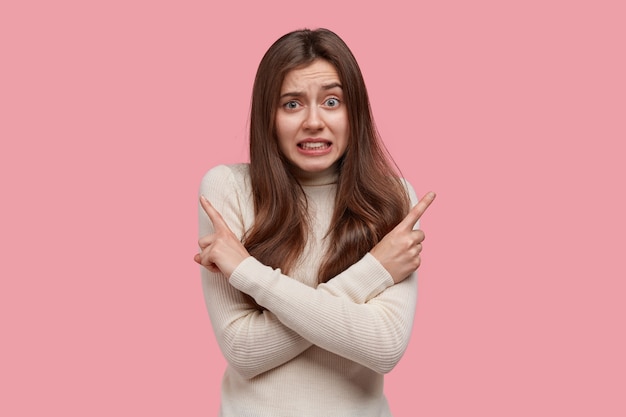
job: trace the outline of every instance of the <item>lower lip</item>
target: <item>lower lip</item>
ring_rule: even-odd
[[[298,146],[297,148],[299,152],[300,153],[304,155],[311,156],[320,156],[325,155],[331,152],[332,148],[332,144],[329,145],[329,146],[321,148],[312,149],[308,149],[302,148]]]

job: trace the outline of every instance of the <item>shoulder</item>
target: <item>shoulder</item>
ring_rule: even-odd
[[[224,164],[215,166],[207,171],[202,178],[202,181],[221,181],[225,180],[239,182],[246,181],[249,177],[249,164],[245,163],[241,163],[239,164],[232,164],[228,165]]]
[[[251,189],[250,185],[248,164],[242,163],[229,165],[218,165],[208,170],[202,178],[198,193],[207,198],[228,224],[235,233],[241,236],[243,232],[251,223],[254,215]],[[199,204],[199,210],[201,221],[200,231],[202,236],[210,231],[208,218]]]
[[[200,192],[202,193],[212,191],[216,191],[215,188],[234,188],[242,190],[249,189],[250,180],[249,177],[249,164],[244,163],[226,165],[224,164],[213,167],[206,172],[202,178],[200,186]]]
[[[245,201],[251,198],[251,189],[249,171],[249,164],[245,163],[238,163],[240,164],[218,165],[208,170],[202,178],[199,189],[199,193],[210,200],[230,200],[235,199]]]

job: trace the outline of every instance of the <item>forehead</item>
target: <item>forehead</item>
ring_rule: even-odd
[[[314,61],[310,64],[304,67],[296,68],[291,70],[286,74],[282,84],[281,92],[294,89],[297,90],[305,89],[312,86],[320,86],[340,82],[339,76],[334,66],[327,61],[320,59]]]

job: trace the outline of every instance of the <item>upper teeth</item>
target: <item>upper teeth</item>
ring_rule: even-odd
[[[301,144],[301,147],[305,149],[314,149],[321,148],[326,146],[326,143],[324,142],[306,142]]]

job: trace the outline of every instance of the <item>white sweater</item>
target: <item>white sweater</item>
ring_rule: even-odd
[[[326,247],[324,238],[333,212],[336,184],[312,184],[303,186],[308,201],[312,232],[299,264],[289,277],[251,257],[245,259],[236,269],[229,280],[202,267],[202,282],[206,304],[217,341],[228,364],[222,384],[220,417],[389,417],[391,413],[383,392],[383,374],[389,372],[400,360],[409,341],[415,311],[417,278],[415,273],[395,286],[390,275],[369,252],[359,261],[326,283],[318,285],[317,272]],[[236,235],[240,238],[254,223],[254,210],[247,164],[219,165],[211,170],[202,178],[200,191],[216,208]],[[212,233],[213,229],[207,216],[200,207],[199,236]],[[415,193],[407,182],[412,205],[416,203]]]

